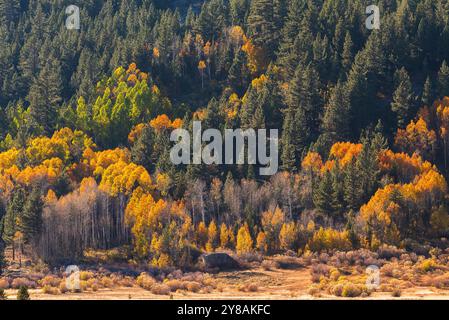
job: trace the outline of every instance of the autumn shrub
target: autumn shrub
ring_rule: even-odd
[[[185,288],[189,291],[194,293],[198,292],[201,288],[202,287],[200,283],[198,282],[192,281],[190,281],[185,284]]]
[[[114,286],[114,282],[112,278],[104,276],[99,279],[101,284],[104,288],[113,288]]]
[[[61,279],[55,276],[51,275],[48,275],[39,281],[39,284],[42,286],[58,287],[61,281]]]
[[[432,259],[426,259],[421,262],[420,262],[418,266],[417,266],[419,270],[425,273],[435,270],[437,267],[437,263]]]
[[[10,285],[10,280],[7,278],[0,278],[0,289],[9,289]]]
[[[238,290],[242,292],[257,292],[259,289],[257,285],[252,283],[246,283],[238,286]]]
[[[359,297],[362,293],[364,290],[364,288],[360,285],[354,284],[349,282],[344,285],[341,293],[342,297]]]
[[[58,287],[56,287],[49,285],[44,285],[42,288],[42,293],[52,295],[59,295],[61,293]]]
[[[322,264],[314,264],[313,266],[312,264],[311,273],[313,274],[322,275],[326,277],[329,277],[331,269],[328,265]]]
[[[62,279],[58,287],[59,287],[59,291],[63,294],[67,292],[68,290],[66,283],[66,279]]]
[[[344,285],[341,283],[337,283],[329,287],[329,293],[335,296],[340,297],[342,296]]]
[[[434,275],[429,279],[425,282],[426,285],[435,287],[441,289],[445,289],[449,288],[449,273],[446,273],[442,275]]]
[[[304,267],[304,265],[303,260],[296,257],[284,256],[279,256],[274,259],[274,261],[279,269],[298,269]]]
[[[170,291],[175,292],[178,290],[184,290],[186,286],[185,287],[185,283],[180,280],[176,279],[171,279],[173,280],[164,281],[164,285],[165,283],[170,289]]]
[[[168,295],[170,292],[170,287],[165,284],[155,283],[151,286],[150,292],[151,291],[153,294],[158,295]]]
[[[377,250],[378,256],[381,259],[385,259],[389,260],[393,258],[400,258],[405,252],[405,251],[394,246],[385,245],[381,245]]]
[[[341,275],[341,273],[336,269],[332,269],[332,271],[330,273],[329,278],[333,281],[337,281]]]
[[[37,287],[37,283],[26,278],[16,278],[12,281],[11,286],[14,289],[19,289],[20,287],[33,288],[33,289]]]
[[[89,280],[94,277],[94,273],[90,271],[81,271],[79,275],[80,279],[80,280],[85,281]]]
[[[136,280],[137,285],[147,290],[151,290],[153,286],[157,283],[155,279],[146,273],[143,273],[139,275]]]
[[[127,276],[120,279],[119,284],[120,286],[125,287],[133,287],[135,282],[133,278],[128,276]]]

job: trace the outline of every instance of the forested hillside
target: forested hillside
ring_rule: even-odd
[[[267,255],[291,250],[298,253],[359,248],[376,249],[384,243],[411,249],[423,244],[446,247],[449,225],[447,188],[449,144],[449,3],[445,0],[378,0],[382,22],[379,30],[370,30],[365,27],[367,0],[210,0],[204,1],[92,0],[80,2],[81,30],[65,29],[66,9],[72,0],[0,0],[0,230],[6,246],[32,248],[36,259],[55,264],[81,259],[86,250],[130,246],[134,259],[159,267],[192,265],[192,248],[210,252],[222,247],[241,253],[257,251]],[[259,176],[256,165],[174,165],[170,160],[170,132],[177,128],[191,129],[193,120],[201,120],[204,128],[280,129],[280,172],[272,177]]]

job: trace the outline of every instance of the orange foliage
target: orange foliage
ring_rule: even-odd
[[[315,152],[308,152],[302,162],[302,167],[304,170],[308,170],[316,172],[320,171],[323,166],[323,162],[321,157],[319,153]]]
[[[160,132],[167,129],[177,129],[182,127],[183,123],[181,119],[176,119],[172,122],[168,117],[167,115],[163,114],[161,115],[160,115],[156,118],[150,121],[150,126],[156,130],[158,132]]]
[[[331,148],[330,152],[330,156],[335,158],[339,160],[340,161],[339,163],[341,167],[343,167],[347,164],[351,162],[353,158],[358,156],[362,150],[364,145],[360,144],[355,144],[348,142],[338,142],[340,143],[335,143]]]
[[[416,152],[423,156],[431,156],[435,148],[436,142],[436,135],[433,130],[429,130],[426,122],[421,116],[416,122],[412,121],[405,129],[399,129],[396,135],[395,140],[395,144],[405,151],[411,154]]]

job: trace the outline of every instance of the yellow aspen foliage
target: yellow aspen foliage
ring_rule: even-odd
[[[160,56],[160,52],[158,48],[156,47],[154,48],[153,49],[153,58],[158,59]]]
[[[296,226],[294,222],[290,222],[288,223],[284,223],[282,226],[279,236],[280,245],[281,249],[285,250],[289,250],[294,249],[294,245],[297,237],[297,233]]]
[[[266,75],[262,74],[261,76],[252,80],[252,87],[256,89],[257,92],[260,92],[264,86],[267,82],[268,81],[268,77]]]
[[[65,140],[59,139],[54,139],[46,137],[39,137],[30,141],[30,142],[26,150],[27,157],[31,163],[36,164],[42,163],[45,159],[58,158],[65,160],[69,157],[69,147]]]
[[[163,114],[161,115],[160,115],[156,118],[150,121],[150,126],[156,130],[158,132],[169,129],[177,129],[183,126],[181,125],[183,124],[181,119],[176,119],[172,122],[167,115]]]
[[[204,60],[200,60],[198,64],[198,70],[199,68],[200,72],[203,72],[204,68],[205,70],[207,66],[206,67],[206,62]]]
[[[62,174],[63,170],[63,164],[61,158],[51,158],[53,159],[44,160],[42,164],[35,167],[27,167],[19,173],[16,173],[15,177],[16,181],[25,185],[29,186],[38,182],[46,181],[50,183],[54,183],[58,177]]]
[[[238,26],[232,26],[229,31],[229,33],[232,43],[237,46],[241,46],[243,43],[247,41],[247,39],[243,30],[242,27]]]
[[[18,157],[20,152],[21,151],[15,148],[13,148],[1,153],[0,154],[0,172],[3,170],[8,169],[15,165],[17,162]]]
[[[220,247],[223,248],[228,248],[230,243],[228,228],[227,228],[226,224],[222,223],[220,229]]]
[[[219,239],[218,229],[216,224],[215,221],[213,221],[209,224],[208,231],[208,237],[207,248],[209,252],[213,251],[217,248]]]
[[[197,227],[196,234],[195,233],[196,238],[196,242],[199,248],[205,248],[208,241],[208,230],[205,223],[204,222],[200,222]]]
[[[315,232],[312,238],[307,244],[307,248],[313,252],[320,252],[326,250],[338,250],[345,251],[350,250],[352,246],[349,237],[348,231],[342,231],[335,230],[331,228],[321,228]]]
[[[301,165],[303,169],[308,171],[315,172],[319,172],[323,166],[323,161],[319,153],[315,152],[308,152],[304,159],[303,160]]]
[[[139,186],[144,190],[148,192],[152,190],[153,186],[151,178],[146,169],[133,163],[128,164],[122,161],[120,161],[110,166],[104,171],[100,185],[100,189],[108,193],[113,196],[117,196],[119,194],[123,194],[127,195],[131,193],[137,185]]]
[[[263,70],[267,67],[267,60],[263,49],[257,47],[253,44],[251,40],[247,40],[243,45],[242,47],[242,51],[246,53],[248,58],[248,67],[250,71],[253,75],[257,74]]]
[[[382,151],[379,156],[380,166],[383,171],[393,173],[398,176],[402,180],[410,180],[417,175],[428,171],[433,169],[434,167],[431,163],[422,159],[419,155],[415,153],[411,156],[405,153],[395,153],[390,150]]]
[[[167,195],[172,183],[171,179],[169,175],[164,173],[158,173],[156,177],[156,187],[160,192],[162,196],[167,196]]]
[[[434,130],[429,129],[427,123],[421,116],[417,121],[413,121],[404,129],[399,129],[396,135],[395,140],[395,144],[402,150],[410,154],[416,153],[424,157],[431,157],[435,151],[436,145],[436,134]]]
[[[93,152],[91,148],[86,148],[83,154],[83,158],[82,160],[83,164],[87,165],[95,177],[99,177],[103,175],[104,171],[110,166],[119,162],[130,163],[132,158],[128,149],[117,148],[112,150],[108,150],[97,152]]]
[[[355,144],[348,142],[338,142],[340,143],[335,143],[331,148],[330,153],[330,157],[332,157],[339,160],[340,166],[343,167],[347,164],[350,163],[353,158],[358,156],[362,150],[364,145],[360,144]]]
[[[206,115],[206,111],[205,109],[201,109],[194,112],[193,117],[193,119],[201,121],[205,119]]]
[[[142,123],[133,127],[131,131],[128,136],[128,141],[130,144],[134,144],[140,136],[142,132],[143,129],[145,128],[146,124]]]
[[[258,233],[256,241],[256,249],[262,253],[267,253],[268,251],[268,247],[266,234],[262,231]]]
[[[212,50],[211,43],[208,41],[205,45],[203,49],[204,54],[207,58],[208,57],[212,54]]]
[[[58,199],[55,193],[52,189],[49,189],[46,196],[44,200],[46,205],[52,205],[56,203]]]
[[[243,254],[251,252],[253,248],[253,240],[252,240],[249,228],[247,224],[243,226],[238,230],[237,239],[236,249],[238,254]]]

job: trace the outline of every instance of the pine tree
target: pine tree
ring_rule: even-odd
[[[391,110],[397,114],[398,128],[404,128],[409,122],[410,118],[413,113],[416,99],[415,98],[410,78],[405,68],[403,68],[396,72],[395,76],[397,85],[396,89],[393,95],[393,101],[391,105]]]
[[[344,199],[347,204],[348,209],[353,210],[358,210],[360,207],[361,196],[360,195],[360,182],[358,177],[359,173],[357,172],[356,161],[354,157],[351,162],[347,164],[344,170],[344,178],[343,182],[344,188]]]
[[[421,101],[425,106],[431,106],[433,103],[435,99],[435,89],[433,83],[433,82],[430,76],[428,76],[424,85],[423,90]]]
[[[348,30],[346,34],[343,47],[342,58],[342,64],[343,70],[341,71],[345,73],[349,72],[349,71],[354,60],[353,48],[354,46],[351,36],[351,35]]]
[[[4,220],[3,233],[3,237],[6,242],[7,243],[12,245],[13,260],[15,258],[15,245],[14,238],[17,231],[19,231],[19,227],[17,223],[21,217],[26,199],[26,194],[24,189],[19,187],[20,188],[15,189],[8,203],[6,213]]]
[[[44,204],[41,198],[40,188],[34,187],[30,194],[28,196],[26,200],[20,220],[19,230],[24,234],[26,243],[36,244],[38,238],[42,229],[42,213]]]
[[[39,75],[33,82],[30,89],[28,100],[30,103],[30,115],[34,122],[35,127],[43,130],[47,134],[51,134],[55,128],[57,119],[57,108],[62,100],[61,96],[62,84],[60,63],[55,59],[50,59],[45,65],[39,74]]]
[[[303,152],[318,136],[319,120],[321,104],[320,89],[320,82],[318,74],[314,68],[310,66],[304,69],[299,65],[290,84],[286,99],[287,104],[287,108],[284,113],[284,117],[282,141],[283,150],[281,156],[285,169],[292,169],[299,165],[299,161]]]
[[[350,137],[350,128],[351,116],[349,108],[349,99],[347,95],[345,86],[339,81],[336,86],[331,89],[330,97],[326,106],[322,122],[322,133],[328,137],[325,139],[333,143],[339,141],[344,141]]]
[[[233,25],[238,26],[243,26],[246,18],[247,13],[249,10],[249,5],[250,1],[248,0],[230,0],[229,6],[230,10],[231,21]]]
[[[438,75],[439,87],[439,91],[440,97],[447,96],[449,96],[449,68],[448,64],[444,61],[439,71]]]
[[[250,12],[248,18],[248,24],[249,34],[255,46],[263,49],[268,61],[272,59],[277,48],[279,31],[276,27],[277,21],[275,21],[274,8],[273,0],[253,0],[251,3]]]
[[[134,163],[144,166],[149,172],[153,172],[155,161],[156,160],[153,154],[154,145],[155,141],[155,137],[153,129],[149,126],[145,126],[142,130],[141,133],[131,148],[131,158]]]
[[[328,171],[326,171],[323,176],[314,195],[314,199],[313,199],[315,207],[322,213],[332,216],[335,213],[337,205],[335,202],[335,195],[333,187],[333,181],[331,173]]]
[[[238,50],[235,55],[234,59],[228,73],[228,80],[229,84],[238,94],[242,94],[244,89],[247,87],[248,81],[248,76],[250,73],[248,69],[247,64],[246,54],[242,50]]]

